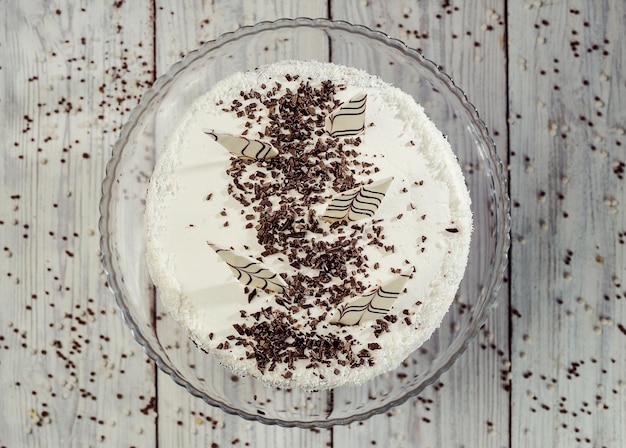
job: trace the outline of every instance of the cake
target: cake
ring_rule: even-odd
[[[410,95],[361,70],[329,63],[286,61],[231,75],[218,83],[185,112],[158,160],[149,185],[145,216],[148,267],[162,305],[199,348],[238,374],[252,376],[271,386],[315,390],[360,384],[396,367],[427,340],[440,324],[454,298],[467,263],[472,227],[469,195],[460,166],[447,140]]]

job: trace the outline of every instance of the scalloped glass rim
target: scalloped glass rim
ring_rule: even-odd
[[[144,94],[121,131],[120,137],[113,148],[112,155],[107,165],[101,191],[99,229],[102,264],[116,304],[133,337],[152,361],[177,384],[183,387],[191,394],[228,413],[240,416],[245,419],[288,427],[328,427],[339,424],[349,424],[384,412],[419,394],[422,390],[437,380],[466,349],[484,323],[501,287],[508,260],[508,252],[510,244],[510,207],[507,180],[503,173],[502,163],[496,151],[494,143],[485,124],[463,90],[456,86],[452,78],[440,69],[438,65],[401,41],[362,25],[354,25],[345,21],[334,21],[322,18],[298,18],[259,22],[255,25],[242,27],[235,31],[224,34],[189,53],[155,81],[152,87]],[[182,378],[180,372],[170,367],[151,347],[121,296],[121,291],[111,257],[111,227],[109,209],[112,198],[106,194],[112,187],[120,160],[120,156],[141,116],[153,101],[158,91],[173,81],[177,74],[197,59],[227,43],[261,31],[300,27],[335,29],[363,35],[399,50],[422,65],[443,81],[473,117],[481,134],[480,138],[487,144],[489,152],[487,162],[496,180],[494,191],[496,209],[497,234],[502,236],[496,242],[495,266],[499,269],[494,271],[485,287],[485,299],[476,313],[475,323],[469,335],[443,365],[413,389],[408,389],[404,395],[379,407],[366,412],[356,413],[348,418],[331,420],[303,421],[268,418],[262,415],[247,413],[207,396]]]

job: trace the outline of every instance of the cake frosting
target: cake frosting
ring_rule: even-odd
[[[178,123],[155,167],[149,187],[145,217],[148,267],[162,304],[198,347],[238,374],[255,376],[270,386],[316,390],[359,384],[394,368],[430,337],[440,324],[455,295],[467,264],[472,225],[469,196],[460,167],[448,142],[411,96],[363,71],[330,63],[286,61],[231,75],[195,101]]]

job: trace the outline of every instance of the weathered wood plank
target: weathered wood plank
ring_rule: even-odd
[[[394,446],[488,446],[498,447],[508,445],[509,406],[508,382],[509,358],[508,326],[509,322],[508,292],[505,284],[495,308],[477,341],[471,344],[466,352],[440,380],[438,384],[387,415],[374,417],[366,422],[333,429],[334,446],[344,446],[356,438],[360,443],[386,445],[391,439]],[[465,2],[416,2],[402,1],[390,3],[354,0],[347,2],[332,2],[331,18],[363,24],[402,40],[410,46],[419,50],[442,67],[467,94],[478,110],[492,132],[501,157],[507,159],[506,82],[505,50],[502,45],[505,35],[504,2],[492,0],[472,3],[471,8]],[[452,425],[449,418],[456,416]]]
[[[193,397],[163,374],[159,373],[158,381],[159,399],[159,442],[165,446],[189,446],[203,443],[209,447],[213,442],[219,446],[248,446],[263,447],[286,446],[322,446],[330,443],[330,431],[289,429],[250,422],[216,409]],[[157,73],[161,74],[184,54],[198,47],[202,42],[214,39],[222,33],[235,30],[242,25],[251,25],[260,21],[289,17],[305,16],[314,17],[325,16],[327,12],[326,2],[321,1],[307,2],[283,2],[263,3],[239,1],[194,2],[183,5],[175,1],[158,1],[157,6],[156,37]],[[186,356],[189,363],[199,364],[204,355],[192,347],[188,352],[178,352],[182,356]]]
[[[33,1],[2,2],[4,35],[0,50],[0,109],[3,140],[0,169],[0,231],[3,253],[0,259],[0,299],[2,303],[0,330],[0,386],[3,405],[0,411],[0,446],[88,446],[101,442],[109,446],[150,446],[156,442],[149,402],[154,395],[154,372],[117,314],[100,266],[97,224],[100,187],[106,162],[120,127],[143,90],[152,81],[152,14],[149,1],[114,5],[110,2],[85,3],[61,0],[53,3]]]
[[[624,155],[625,93],[623,75],[626,65],[623,41],[626,13],[621,2],[538,2],[509,2],[511,20],[509,31],[511,128],[511,189],[513,196],[512,305],[514,312],[512,331],[513,369],[512,440],[515,447],[552,446],[584,446],[605,447],[622,446],[626,437],[624,398],[626,363],[624,354],[626,311],[625,291],[623,287],[625,251],[624,241],[625,215],[622,208],[625,196]]]

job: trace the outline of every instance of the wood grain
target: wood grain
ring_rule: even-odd
[[[605,2],[601,4],[576,1],[560,2],[510,3],[510,20],[511,186],[513,201],[512,304],[513,309],[512,334],[513,361],[512,436],[515,446],[535,446],[538,439],[546,446],[622,446],[626,436],[624,422],[625,337],[626,303],[623,298],[624,256],[624,213],[622,209],[625,196],[624,182],[618,168],[624,160],[624,124],[626,120],[623,74],[624,68],[623,24],[626,17],[622,4]]]
[[[112,145],[123,122],[145,88],[152,82],[152,13],[149,2],[113,5],[101,1],[86,7],[75,1],[39,2],[3,2],[5,38],[1,46],[2,120],[4,144],[2,149],[0,215],[3,255],[0,259],[2,314],[0,325],[0,384],[3,405],[0,411],[0,446],[20,447],[83,446],[100,443],[110,446],[155,445],[154,414],[149,402],[155,393],[154,370],[133,340],[116,311],[100,265],[97,224],[101,182]]]

